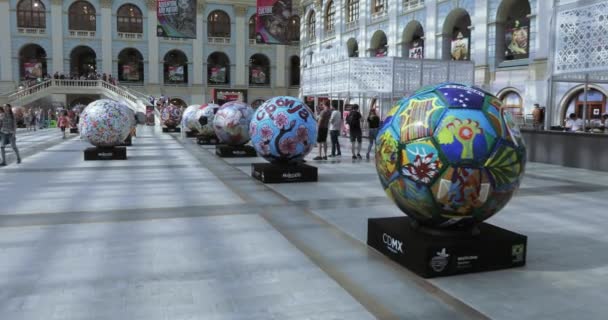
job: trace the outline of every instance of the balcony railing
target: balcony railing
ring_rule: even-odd
[[[230,44],[230,38],[222,37],[208,37],[208,43],[211,44]]]
[[[386,18],[387,16],[387,10],[383,9],[379,11],[372,14],[371,19],[372,22],[374,22],[382,20]]]
[[[353,20],[355,21],[347,22],[345,25],[345,30],[348,31],[353,30],[359,27],[359,21],[357,20]]]
[[[418,8],[424,6],[424,0],[403,0],[403,4],[402,4],[404,13],[406,11],[408,11],[413,10]]]
[[[18,28],[17,31],[19,34],[30,35],[45,35],[46,33],[46,29],[44,28]]]
[[[143,39],[143,34],[141,33],[129,33],[119,32],[118,34],[118,38],[128,40],[139,40]]]
[[[85,38],[94,38],[96,34],[96,31],[75,30],[69,30],[69,35],[70,37]]]

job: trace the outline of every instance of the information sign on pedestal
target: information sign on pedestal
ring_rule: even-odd
[[[257,154],[254,148],[248,145],[237,146],[225,145],[216,145],[216,155],[227,158],[250,157],[257,157]]]
[[[95,160],[127,160],[127,154],[126,147],[122,146],[116,147],[92,147],[85,149],[84,154],[84,161]]]
[[[302,182],[314,182],[318,181],[318,171],[316,167],[300,163],[294,164],[284,164],[284,165],[273,163],[253,163],[251,176],[264,183],[279,183]]]
[[[181,128],[179,127],[163,127],[162,130],[163,133],[177,133],[181,132]]]
[[[201,135],[197,137],[197,144],[202,145],[216,145],[219,143],[219,139],[215,136],[213,136]]]

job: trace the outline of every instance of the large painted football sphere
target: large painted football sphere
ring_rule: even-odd
[[[136,128],[137,124],[137,122],[135,116],[135,112],[130,108],[128,106],[125,101],[119,101],[120,106],[124,108],[127,112],[130,119],[131,125],[131,129]]]
[[[259,155],[271,162],[280,162],[285,163],[302,161],[307,154],[311,151],[317,135],[317,123],[311,110],[300,100],[296,98],[287,96],[279,96],[266,101],[256,111],[250,125],[250,134],[253,145]]]
[[[219,109],[220,107],[219,105],[211,103],[202,105],[195,113],[195,118],[198,124],[197,129],[202,136],[210,137],[215,136],[214,126],[213,125],[215,114]]]
[[[90,103],[82,112],[80,116],[80,120],[78,125],[81,138],[96,146],[103,147],[108,147],[115,146],[122,143],[129,135],[132,124],[131,114],[128,107],[113,100],[105,99],[101,99]]]
[[[182,112],[181,108],[172,104],[170,104],[161,110],[161,122],[164,126],[169,127],[175,127],[179,125],[182,117]]]
[[[503,208],[517,190],[524,174],[526,154],[525,145],[520,132],[510,113],[502,105],[501,101],[491,94],[477,88],[458,84],[447,83],[424,88],[398,102],[388,114],[377,136],[376,167],[381,183],[387,194],[403,212],[422,225],[440,228],[471,227],[489,218]]]
[[[214,130],[217,136],[222,143],[236,146],[245,144],[250,140],[249,133],[249,125],[253,116],[253,109],[247,104],[242,102],[232,101],[224,104],[219,108],[213,120]]]
[[[182,127],[193,131],[197,131],[198,119],[195,118],[195,115],[199,108],[201,108],[201,105],[192,105],[187,107],[184,111],[182,115]]]

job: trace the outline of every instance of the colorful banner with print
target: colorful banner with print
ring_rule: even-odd
[[[24,63],[24,78],[29,79],[34,79],[41,78],[43,72],[42,68],[42,64],[38,62],[28,62]]]
[[[424,49],[423,44],[419,41],[414,41],[413,43],[412,41],[412,46],[409,50],[409,58],[412,59],[423,59],[424,57]]]
[[[256,31],[256,43],[273,44],[289,44],[289,22],[292,16],[292,0],[257,0]]]
[[[251,82],[254,84],[266,84],[267,82],[267,76],[262,67],[252,66],[251,69]]]
[[[469,60],[469,39],[465,37],[459,37],[456,39],[452,40],[451,45],[451,54],[452,60],[461,61],[465,60]]]
[[[227,102],[234,101],[247,102],[247,89],[213,89],[212,92],[213,99],[216,104],[221,105]]]
[[[135,63],[129,63],[131,64],[126,64],[122,65],[122,80],[125,81],[139,81],[140,79],[139,69],[137,64]]]
[[[516,20],[513,24],[512,28],[508,28],[505,33],[505,42],[506,46],[505,53],[505,60],[511,60],[524,59],[529,57],[529,37],[528,26],[521,23],[520,24],[520,20]]]
[[[226,67],[218,66],[212,66],[211,68],[210,66],[209,82],[216,83],[226,83]]]
[[[196,24],[197,0],[157,0],[157,36],[162,37],[185,38],[196,38]]]
[[[169,66],[168,69],[168,75],[169,81],[174,82],[183,82],[184,80],[184,66]]]

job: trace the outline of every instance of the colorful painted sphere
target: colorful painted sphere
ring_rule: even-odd
[[[182,128],[186,128],[192,131],[198,131],[197,129],[198,119],[195,118],[195,115],[199,108],[201,108],[201,105],[191,105],[186,108],[183,113],[182,118]]]
[[[135,117],[135,113],[132,109],[128,107],[127,103],[124,101],[119,101],[120,106],[124,108],[127,112],[129,116],[131,123],[131,128],[136,128],[137,124],[136,118]]]
[[[161,124],[167,127],[175,127],[179,125],[182,118],[182,109],[179,107],[172,104],[170,104],[161,110]]]
[[[198,125],[197,129],[200,135],[204,136],[209,137],[215,136],[214,126],[213,125],[215,114],[219,109],[220,107],[219,105],[211,103],[207,104],[203,104],[196,112],[195,117],[197,120]]]
[[[450,83],[422,88],[411,96],[398,102],[388,114],[377,136],[376,143],[376,167],[381,183],[387,194],[403,212],[423,225],[440,228],[470,227],[489,218],[505,206],[519,187],[524,173],[526,158],[526,148],[521,134],[512,116],[499,99],[479,88]]]
[[[296,98],[287,96],[279,96],[268,100],[259,107],[256,111],[250,125],[250,134],[253,145],[259,155],[271,162],[279,162],[286,163],[301,162],[307,154],[311,151],[317,135],[317,123],[311,110],[300,100]]]
[[[214,130],[221,143],[237,146],[245,144],[250,140],[249,131],[249,125],[253,116],[253,109],[246,103],[236,101],[232,101],[224,104],[220,107],[215,115],[213,122]]]
[[[81,138],[96,146],[103,147],[110,147],[123,143],[129,134],[132,124],[129,108],[113,100],[105,99],[101,99],[90,103],[82,112],[80,116],[80,120],[78,125]]]

